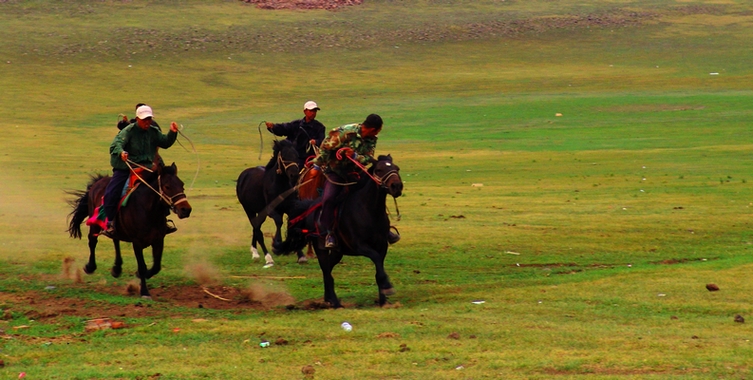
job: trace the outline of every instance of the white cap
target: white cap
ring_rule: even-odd
[[[145,119],[148,117],[153,117],[152,108],[146,105],[141,105],[136,111],[136,117],[139,119]]]
[[[320,110],[316,102],[312,101],[307,101],[304,105],[304,110]]]

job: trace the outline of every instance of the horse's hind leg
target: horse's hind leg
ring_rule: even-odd
[[[97,269],[95,252],[98,241],[98,236],[93,232],[93,228],[90,228],[88,235],[88,244],[90,251],[89,261],[85,265],[83,269],[86,274],[93,274]]]
[[[298,250],[297,253],[297,262],[300,264],[304,264],[308,262],[308,258],[307,257],[303,252],[302,250]]]
[[[113,241],[115,252],[115,260],[112,268],[111,269],[111,275],[116,278],[120,277],[122,273],[122,263],[123,263],[119,241],[120,240],[113,239]]]

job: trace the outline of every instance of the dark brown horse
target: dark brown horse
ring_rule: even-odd
[[[316,221],[321,208],[315,208],[320,200],[300,201],[291,211],[287,239],[283,242],[274,245],[275,252],[283,254],[303,248],[309,241],[313,245],[323,274],[324,286],[324,302],[330,303],[332,307],[339,308],[341,304],[334,290],[333,268],[339,263],[344,255],[368,257],[376,266],[376,281],[379,292],[379,305],[385,305],[387,295],[393,294],[394,290],[384,269],[384,262],[389,245],[387,237],[390,226],[385,203],[387,194],[397,198],[402,194],[403,186],[398,166],[392,163],[392,157],[388,156],[379,156],[377,161],[369,170],[369,175],[361,172],[361,177],[356,184],[349,187],[347,194],[338,207],[337,225],[335,229],[339,242],[338,249],[326,250],[319,242],[320,238],[316,232]]]
[[[236,187],[236,194],[253,228],[250,250],[255,261],[260,258],[257,248],[257,244],[261,245],[265,258],[265,266],[274,265],[274,261],[264,242],[261,226],[266,218],[266,214],[274,220],[276,227],[276,232],[272,242],[279,241],[283,222],[283,216],[296,200],[295,196],[291,195],[283,199],[271,209],[267,210],[267,206],[279,196],[295,186],[299,176],[298,155],[294,145],[288,139],[274,142],[273,155],[266,167],[257,167],[245,169],[239,176]],[[306,256],[299,250],[298,255],[298,263],[308,262]]]
[[[119,277],[122,272],[122,260],[119,241],[131,242],[135,253],[138,269],[137,274],[141,281],[140,293],[143,298],[151,298],[145,281],[161,271],[161,262],[164,245],[164,238],[167,232],[166,217],[168,210],[172,210],[181,219],[188,217],[192,210],[184,192],[184,184],[177,175],[177,168],[174,163],[170,166],[156,165],[153,172],[143,176],[143,182],[130,195],[126,206],[120,208],[116,217],[117,232],[112,238],[114,243],[116,256],[111,272],[114,277]],[[81,223],[94,214],[95,207],[99,206],[110,176],[93,176],[85,191],[70,192],[78,197],[70,202],[74,209],[69,216],[71,220],[68,229],[71,238],[82,238]],[[95,254],[99,234],[102,230],[98,224],[92,224],[89,229],[88,238],[90,253],[89,260],[83,270],[90,275],[97,269]],[[150,246],[152,247],[153,264],[151,268],[147,268],[142,250]]]

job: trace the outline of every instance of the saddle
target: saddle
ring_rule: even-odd
[[[125,185],[121,194],[121,199],[118,204],[118,209],[126,206],[129,197],[140,184],[138,176],[141,176],[144,170],[143,168],[136,168],[130,175],[128,180]],[[104,196],[101,196],[99,205],[94,208],[93,215],[84,223],[88,226],[97,225],[104,230],[107,228],[108,217],[104,211]]]

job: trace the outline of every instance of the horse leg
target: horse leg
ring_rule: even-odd
[[[151,278],[157,274],[161,271],[161,261],[164,248],[164,239],[160,239],[152,242],[152,247],[153,263],[151,268],[147,272],[147,279]]]
[[[334,279],[332,276],[332,269],[342,260],[342,254],[337,251],[328,252],[328,250],[320,250],[316,247],[315,249],[318,261],[323,274],[324,290],[324,302],[331,304],[333,308],[342,308],[342,305],[336,295],[334,288]]]
[[[386,296],[395,294],[395,291],[384,268],[384,259],[387,253],[381,254],[371,249],[367,249],[364,256],[369,257],[375,265],[376,271],[375,279],[378,286],[379,291],[378,295],[379,299],[379,305],[382,306],[387,302]]]
[[[148,272],[144,258],[143,253],[143,247],[136,243],[133,243],[133,248],[137,263],[138,270],[137,274],[140,279],[140,294],[142,298],[147,299],[151,299],[151,298],[146,282]]]
[[[98,241],[98,235],[91,230],[94,228],[90,228],[88,235],[88,244],[90,252],[89,260],[83,269],[86,274],[93,274],[97,269],[95,252]]]
[[[112,268],[111,269],[111,275],[116,278],[119,278],[122,273],[122,265],[123,261],[121,256],[120,241],[113,238],[113,242],[115,251],[115,260]]]
[[[298,250],[297,253],[297,262],[300,264],[304,264],[308,262],[308,258],[307,257],[303,252],[302,250]]]
[[[263,238],[261,231],[261,224],[257,227],[252,225],[252,236],[250,248],[250,251],[252,255],[252,260],[259,260],[260,256],[257,249],[257,242],[259,241],[259,237]],[[252,217],[248,219],[253,219]]]

